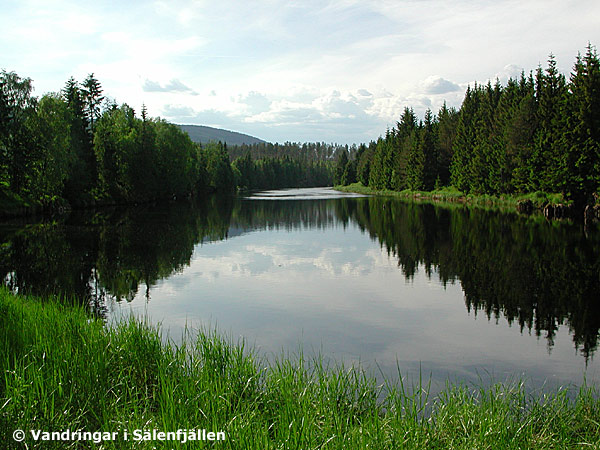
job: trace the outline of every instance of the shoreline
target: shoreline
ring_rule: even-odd
[[[432,191],[419,191],[405,190],[401,191],[385,190],[375,190],[358,182],[344,186],[339,185],[332,188],[342,192],[352,192],[366,195],[385,196],[423,203],[431,203],[452,207],[461,205],[472,207],[517,213],[525,215],[539,215],[551,219],[573,219],[596,220],[600,219],[600,206],[596,205],[592,208],[586,209],[581,215],[575,212],[572,204],[565,201],[561,194],[556,194],[541,192],[526,194],[496,196],[465,194],[453,188],[444,188]]]
[[[53,431],[71,429],[87,432],[116,432],[124,430],[156,430],[167,433],[179,430],[203,430],[226,433],[231,448],[358,448],[373,447],[386,449],[407,448],[569,448],[582,445],[600,446],[600,404],[597,387],[580,387],[571,397],[567,388],[545,395],[527,393],[522,382],[494,385],[487,388],[450,384],[435,397],[430,397],[426,385],[413,386],[414,391],[408,391],[401,380],[379,385],[359,367],[345,367],[283,356],[270,363],[242,342],[233,343],[214,332],[201,332],[196,340],[176,344],[162,339],[160,330],[141,319],[129,318],[110,328],[92,317],[81,307],[62,305],[57,299],[20,296],[0,287],[0,364],[5,374],[1,387],[0,430],[9,446],[15,429]],[[125,448],[127,444],[118,439],[102,442],[109,449]],[[158,443],[148,439],[135,448],[152,449]],[[63,448],[66,443],[54,442],[47,448]],[[26,442],[35,445],[27,433]]]

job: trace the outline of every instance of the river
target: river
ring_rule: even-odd
[[[321,188],[262,192],[240,197],[214,197],[196,201],[72,213],[68,216],[41,220],[17,220],[0,225],[0,270],[5,283],[17,292],[58,293],[69,302],[84,302],[108,321],[133,313],[160,324],[165,334],[177,339],[184,330],[215,329],[237,341],[241,339],[265,358],[303,354],[307,359],[319,354],[328,363],[360,364],[379,379],[403,377],[410,385],[420,377],[437,389],[449,381],[477,385],[522,378],[532,389],[600,382],[600,367],[596,356],[600,325],[600,234],[597,228],[586,230],[579,224],[457,206],[448,208],[378,197],[364,197]]]

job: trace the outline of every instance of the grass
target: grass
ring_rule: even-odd
[[[380,386],[358,367],[327,367],[319,360],[307,362],[302,358],[281,357],[269,364],[241,343],[233,343],[213,332],[201,332],[194,340],[190,338],[178,344],[164,340],[158,329],[139,319],[128,319],[111,328],[89,317],[83,309],[63,306],[56,301],[14,296],[0,288],[0,362],[3,374],[0,380],[0,435],[5,448],[26,448],[12,439],[14,429],[54,431],[70,430],[119,432],[118,439],[97,444],[75,441],[35,442],[29,433],[26,439],[27,448],[172,449],[178,448],[285,449],[535,449],[600,448],[600,403],[595,389],[582,387],[574,396],[564,389],[543,397],[527,394],[521,383],[476,390],[449,385],[435,398],[429,398],[425,389],[408,390],[401,382],[388,382]],[[226,440],[181,443],[177,441],[123,441],[123,430],[138,429],[172,431],[180,429],[202,429],[226,432]]]
[[[445,187],[429,191],[421,191],[405,190],[401,191],[383,190],[375,190],[359,182],[344,186],[336,186],[335,189],[346,192],[353,192],[368,195],[379,195],[390,196],[409,199],[420,201],[453,204],[460,203],[485,208],[501,209],[505,210],[516,211],[518,203],[525,200],[531,201],[534,210],[542,210],[547,204],[566,204],[568,203],[561,194],[540,192],[542,191],[525,194],[516,194],[497,196],[482,194],[478,195],[474,194],[465,194],[453,187]]]

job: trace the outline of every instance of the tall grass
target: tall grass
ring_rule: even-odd
[[[90,318],[84,310],[31,298],[14,296],[0,288],[0,438],[4,448],[37,448],[169,449],[182,448],[275,449],[459,449],[600,448],[600,405],[595,389],[583,388],[571,398],[564,389],[548,396],[531,396],[520,383],[476,390],[450,385],[434,398],[428,397],[427,386],[409,390],[399,381],[379,385],[359,367],[327,366],[319,359],[307,362],[301,355],[296,358],[280,357],[269,363],[241,343],[233,343],[214,332],[202,332],[194,339],[189,338],[176,345],[163,339],[158,329],[139,319],[128,319],[111,328]],[[202,429],[226,432],[226,441],[181,442],[105,440],[100,445],[89,442],[35,442],[30,434],[22,444],[12,440],[14,429],[68,430],[123,432],[138,429],[173,431],[180,429]]]

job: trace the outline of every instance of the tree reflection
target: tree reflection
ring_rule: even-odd
[[[522,331],[534,332],[538,336],[545,335],[551,348],[558,327],[564,324],[568,326],[576,346],[587,359],[597,347],[600,326],[600,246],[598,230],[585,234],[579,224],[548,222],[540,218],[526,218],[516,215],[472,209],[464,207],[445,208],[381,198],[358,200],[352,217],[398,259],[399,267],[407,278],[412,278],[421,264],[430,277],[435,270],[442,284],[459,280],[464,293],[467,310],[484,313],[490,319],[505,318],[510,324],[518,323]]]
[[[600,234],[597,229],[584,233],[579,224],[547,222],[542,218],[525,218],[517,215],[458,207],[446,208],[382,198],[348,198],[323,200],[245,200],[214,196],[207,199],[133,208],[73,213],[65,220],[49,220],[32,223],[14,222],[0,226],[0,273],[6,285],[15,291],[40,295],[59,294],[68,302],[83,301],[102,316],[108,300],[130,301],[142,291],[148,300],[157,283],[188,266],[196,246],[206,241],[223,239],[256,229],[322,229],[355,224],[398,261],[399,268],[407,279],[413,278],[418,270],[424,270],[428,277],[437,277],[442,284],[461,282],[467,311],[486,314],[487,318],[518,324],[521,330],[545,337],[551,349],[559,325],[568,325],[576,347],[587,358],[596,351],[600,326]]]

